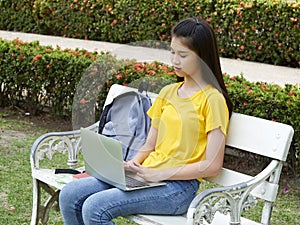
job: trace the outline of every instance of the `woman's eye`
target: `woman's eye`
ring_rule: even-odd
[[[188,57],[186,56],[188,55],[178,53],[178,56],[182,58]],[[174,55],[177,53],[174,51],[170,51],[171,54]]]

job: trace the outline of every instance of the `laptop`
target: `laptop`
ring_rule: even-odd
[[[133,173],[128,171],[124,171],[124,164],[122,150],[122,145],[119,141],[105,136],[101,134],[96,133],[85,128],[81,128],[82,151],[85,164],[85,171],[90,175],[100,180],[118,188],[125,191],[137,190],[138,189],[147,188],[165,185],[164,182],[153,183],[155,182],[147,182]]]

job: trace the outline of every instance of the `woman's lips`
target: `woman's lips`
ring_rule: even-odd
[[[182,69],[178,67],[174,67],[174,70],[177,71],[181,70]]]

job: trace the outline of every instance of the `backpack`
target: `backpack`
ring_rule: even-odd
[[[123,93],[114,98],[112,102],[104,107],[103,111],[100,117],[98,133],[102,134],[108,137],[114,138],[122,143],[123,159],[126,161],[132,159],[137,152],[142,146],[145,143],[150,126],[150,118],[146,113],[152,104],[150,98],[139,90],[140,91],[131,91]]]

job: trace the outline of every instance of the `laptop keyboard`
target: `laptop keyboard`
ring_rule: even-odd
[[[151,186],[146,183],[141,181],[140,181],[128,176],[125,177],[126,185],[127,187],[132,188],[140,187]]]

